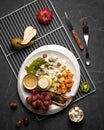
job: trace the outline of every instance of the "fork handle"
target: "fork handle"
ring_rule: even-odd
[[[75,31],[73,28],[72,33],[80,49],[83,50],[84,49],[84,45],[83,44],[79,38],[76,31]]]

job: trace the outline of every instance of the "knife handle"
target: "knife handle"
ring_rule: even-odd
[[[72,33],[80,49],[83,50],[84,49],[84,45],[83,44],[79,38],[75,30],[72,30]]]

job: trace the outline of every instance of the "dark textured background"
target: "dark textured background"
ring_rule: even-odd
[[[103,52],[104,46],[104,0],[51,0],[54,6],[65,26],[67,30],[67,28],[64,17],[64,12],[67,11],[75,28],[77,31],[82,41],[83,41],[82,30],[81,26],[83,18],[87,18],[90,28],[89,53],[90,51],[92,66],[88,67],[87,68],[96,86],[97,90],[95,93],[81,100],[74,104],[72,105],[77,105],[81,107],[84,111],[85,112],[85,116],[84,120],[81,124],[77,124],[77,125],[71,123],[68,119],[68,113],[69,107],[68,107],[61,112],[41,121],[37,121],[33,113],[32,113],[25,108],[24,107],[21,102],[18,96],[16,88],[16,80],[1,51],[0,49],[0,130],[9,130],[9,129],[13,130],[17,129],[15,126],[16,120],[21,119],[26,116],[30,118],[30,123],[28,127],[23,126],[18,129],[24,130],[28,129],[29,130],[33,130],[31,129],[38,130],[59,130],[57,129],[64,130],[76,130],[74,129],[81,130],[104,130],[104,50]],[[1,17],[11,12],[32,1],[33,0],[3,0],[1,1],[0,2],[0,17]],[[9,106],[10,102],[12,102],[13,101],[17,101],[19,106],[17,110],[16,111],[12,111]],[[85,61],[85,51],[82,52],[77,48],[78,51],[83,60],[84,63]],[[71,36],[72,40],[74,41],[73,37]]]

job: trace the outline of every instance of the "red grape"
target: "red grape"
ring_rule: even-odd
[[[31,103],[32,99],[31,95],[30,97],[29,95],[27,98],[26,96],[26,101],[27,103]]]
[[[45,97],[45,100],[51,100],[52,96],[51,98],[51,95],[47,94]]]
[[[34,108],[38,107],[37,106],[37,104],[35,100],[34,102],[32,102],[31,106]]]
[[[47,100],[45,100],[44,103],[45,106],[48,106],[49,105],[49,101]]]
[[[49,100],[49,105],[53,104],[52,103],[52,100]]]
[[[37,97],[41,100],[44,99],[44,95],[41,93],[39,97]]]
[[[37,94],[39,92],[35,89],[33,89],[32,92],[33,95]]]
[[[49,105],[53,104],[52,103],[52,99],[51,101],[52,97],[52,96],[49,92],[43,91],[39,91],[35,89],[33,90],[32,91],[32,96],[28,96],[26,99],[27,103],[31,103],[29,104],[33,107],[32,108],[39,110],[38,109],[44,110],[42,111],[47,111],[49,109]]]
[[[43,94],[45,97],[47,94],[48,93],[44,91],[40,93]]]
[[[43,106],[42,105],[42,101],[38,99],[36,102],[37,107]]]
[[[20,120],[18,120],[16,124],[16,127],[21,127],[22,125],[22,121]]]
[[[36,101],[37,99],[37,95],[33,95],[31,99],[33,100],[31,101]]]
[[[12,102],[10,105],[10,106],[12,109],[16,109],[18,106],[19,105],[15,102]]]
[[[24,125],[28,125],[29,123],[29,118],[25,117],[23,120]]]
[[[40,98],[41,94],[39,92],[37,95],[38,100]]]
[[[44,104],[41,109],[44,111],[47,111],[48,110],[48,106],[44,106]]]

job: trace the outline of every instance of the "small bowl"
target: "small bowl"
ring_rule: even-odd
[[[26,89],[31,90],[37,87],[38,78],[33,74],[28,74],[24,76],[23,81],[23,85]]]
[[[68,114],[69,118],[72,122],[78,123],[82,121],[84,118],[84,113],[82,109],[77,106],[74,107],[70,109]]]

